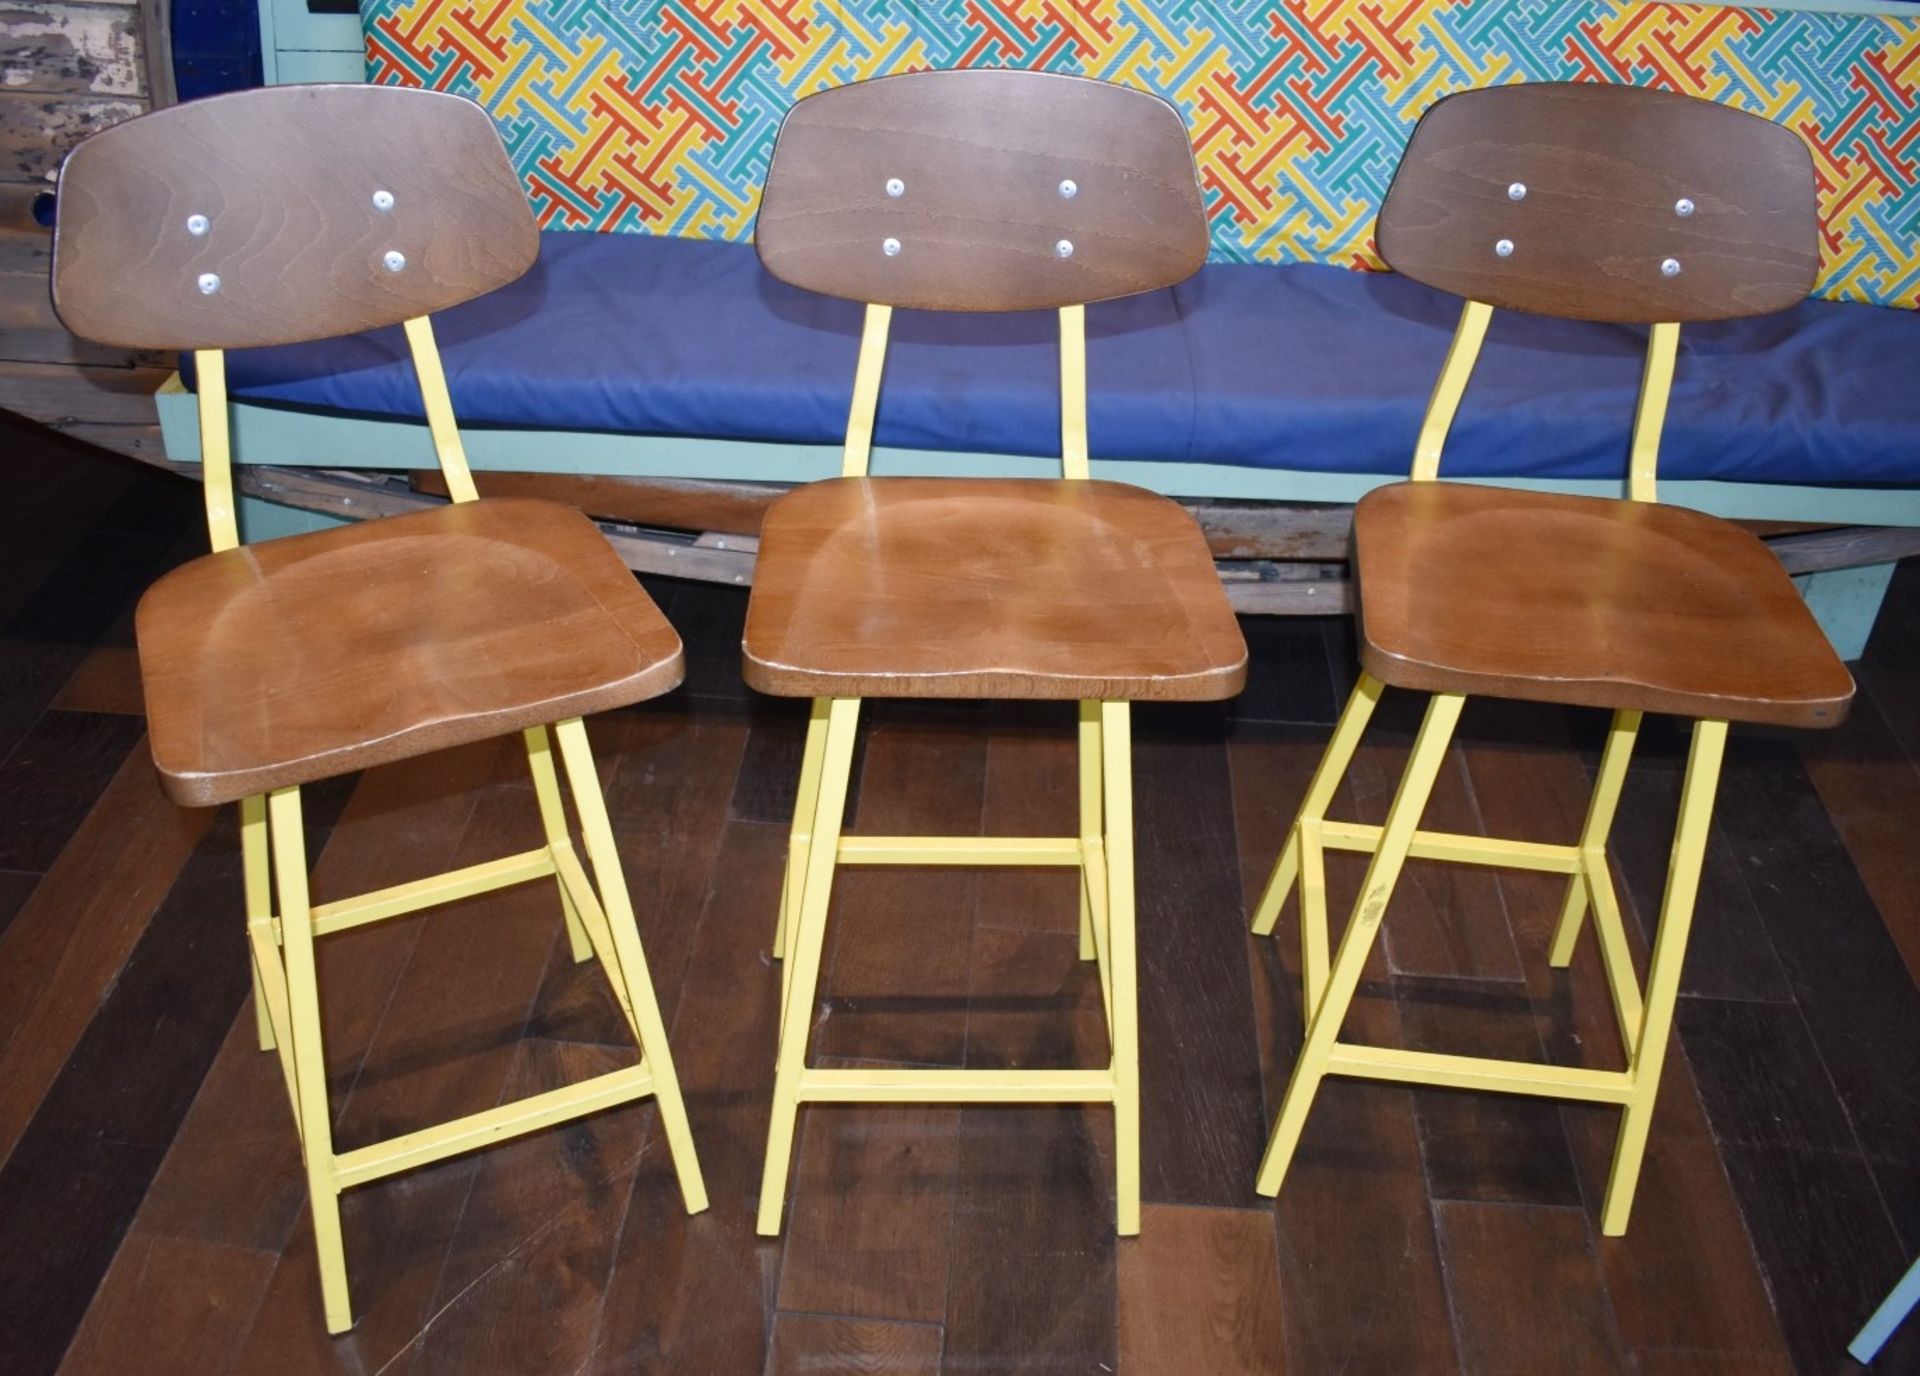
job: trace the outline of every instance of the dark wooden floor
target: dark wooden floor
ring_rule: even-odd
[[[1298,1036],[1294,915],[1274,942],[1248,938],[1244,918],[1354,670],[1345,621],[1251,620],[1252,686],[1227,708],[1139,709],[1137,761],[1146,1211],[1139,1240],[1113,1238],[1108,1116],[1071,1107],[807,1110],[785,1239],[761,1242],[751,1230],[770,1087],[778,972],[767,954],[801,727],[793,704],[754,699],[736,674],[742,592],[692,584],[654,589],[690,645],[689,683],[667,700],[592,723],[714,1204],[687,1219],[650,1108],[630,1108],[350,1193],[344,1211],[357,1329],[325,1337],[294,1136],[274,1059],[254,1049],[232,816],[179,813],[159,796],[146,754],[128,617],[147,580],[202,547],[195,488],[55,442],[0,430],[0,528],[0,1371],[36,1373],[1123,1372],[1824,1373],[1847,1369],[1842,1346],[1920,1245],[1920,565],[1901,570],[1848,726],[1824,737],[1736,730],[1665,1087],[1629,1237],[1600,1239],[1595,1219],[1616,1117],[1606,1109],[1331,1081],[1277,1208],[1252,1194],[1252,1173]],[[613,1005],[590,967],[570,966],[550,890],[536,885],[328,941],[322,966],[338,1141],[346,1147],[609,1067],[625,1051]],[[1093,975],[1075,959],[1070,876],[862,871],[842,879],[816,1045],[822,1056],[968,1066],[1095,1063],[1105,1052]],[[1618,1063],[1611,1014],[1590,937],[1570,974],[1545,969],[1553,880],[1412,865],[1352,1022],[1364,1038],[1604,1066]],[[864,747],[854,823],[887,832],[1069,829],[1075,791],[1066,711],[879,707]],[[310,791],[321,898],[524,847],[538,824],[511,745],[466,749]],[[1476,703],[1433,806],[1440,826],[1564,840],[1575,832],[1603,723],[1586,713]],[[1630,785],[1617,840],[1638,941],[1653,910],[1677,793],[1680,734],[1654,729]],[[1345,815],[1377,819],[1411,732],[1400,703],[1360,759]],[[1906,1331],[1881,1369],[1920,1371],[1920,1332]]]

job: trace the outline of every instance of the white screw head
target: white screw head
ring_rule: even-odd
[[[1677,259],[1667,258],[1660,264],[1660,270],[1663,276],[1674,277],[1681,273],[1682,265]]]
[[[385,267],[388,271],[398,273],[406,267],[406,258],[400,250],[388,250],[384,255],[382,260]]]
[[[897,198],[904,194],[905,186],[901,178],[889,178],[885,184],[885,190],[888,197]]]
[[[1057,242],[1055,246],[1056,256],[1061,259],[1066,259],[1071,257],[1074,251],[1074,246],[1070,240],[1062,239]]]
[[[189,216],[186,221],[186,229],[189,234],[196,237],[204,236],[209,232],[210,224],[208,217],[203,214],[196,213]]]
[[[197,286],[201,294],[210,295],[216,293],[221,285],[221,280],[217,274],[209,272],[198,275]]]
[[[1507,194],[1510,200],[1518,202],[1525,199],[1528,189],[1525,184],[1517,181],[1510,184],[1507,190]]]
[[[1058,189],[1059,195],[1065,199],[1070,199],[1076,196],[1078,191],[1077,183],[1071,179],[1063,179],[1059,184]]]
[[[383,188],[372,193],[371,202],[376,209],[384,212],[392,209],[395,203],[395,199],[392,193]]]
[[[897,238],[889,237],[883,240],[882,251],[886,256],[891,257],[899,255],[902,247],[901,243]]]
[[[1687,217],[1693,214],[1696,208],[1694,203],[1690,198],[1682,197],[1674,204],[1674,213],[1680,217]]]
[[[1509,257],[1513,254],[1515,246],[1512,240],[1503,238],[1497,241],[1494,247],[1496,255],[1503,258]]]

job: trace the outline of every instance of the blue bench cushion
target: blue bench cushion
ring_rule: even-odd
[[[464,424],[812,443],[837,443],[844,429],[861,316],[859,305],[811,296],[768,278],[748,245],[649,236],[545,233],[539,264],[517,284],[435,318],[456,409]],[[1178,288],[1089,308],[1090,442],[1095,458],[1197,462],[1386,475],[1405,473],[1423,410],[1459,312],[1459,301],[1398,277],[1327,267],[1213,264]],[[1920,484],[1920,314],[1813,299],[1782,315],[1685,329],[1660,468],[1670,478],[1834,484]],[[1450,476],[1616,477],[1623,473],[1646,330],[1498,313],[1446,451]],[[1057,337],[1051,314],[971,316],[897,312],[878,420],[879,444],[922,449],[1050,456],[1058,452]],[[398,329],[326,342],[234,353],[229,387],[241,399],[376,416],[418,417],[422,409]]]

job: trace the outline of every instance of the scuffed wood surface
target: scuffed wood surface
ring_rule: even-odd
[[[152,425],[156,415],[153,395],[170,373],[160,368],[76,366],[41,363],[0,363],[0,407],[59,429],[74,424],[114,423]]]
[[[0,91],[79,93],[136,97],[146,94],[139,14],[135,6],[93,4],[19,4],[0,6]]]
[[[57,169],[60,161],[73,146],[90,134],[144,112],[145,101],[134,98],[80,96],[0,91],[0,181],[46,183],[47,174]]]

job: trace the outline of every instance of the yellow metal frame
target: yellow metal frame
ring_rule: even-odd
[[[1259,1193],[1277,1195],[1320,1082],[1329,1074],[1616,1104],[1625,1109],[1602,1212],[1602,1233],[1619,1236],[1627,1226],[1671,1025],[1727,728],[1722,719],[1696,721],[1647,986],[1638,982],[1609,866],[1606,846],[1642,717],[1639,711],[1615,712],[1585,820],[1575,844],[1543,844],[1421,830],[1419,823],[1465,700],[1458,695],[1434,694],[1384,827],[1329,820],[1326,815],[1383,691],[1381,681],[1363,672],[1340,717],[1251,920],[1254,934],[1271,935],[1287,898],[1299,888],[1305,1038],[1256,1179]],[[1573,1068],[1343,1043],[1338,1036],[1401,869],[1410,858],[1565,874],[1568,882],[1548,956],[1554,967],[1568,966],[1590,910],[1628,1065],[1620,1071]],[[1469,300],[1465,305],[1417,440],[1411,476],[1416,481],[1438,480],[1440,456],[1492,317],[1490,306]],[[1677,351],[1679,325],[1659,322],[1651,330],[1631,449],[1628,494],[1632,501],[1656,501],[1657,456]],[[1337,952],[1330,954],[1323,854],[1329,849],[1363,852],[1373,857]]]
[[[548,727],[536,725],[522,733],[546,844],[535,849],[352,897],[315,905],[309,894],[300,791],[294,786],[242,800],[240,807],[245,902],[259,1046],[277,1052],[307,1171],[327,1330],[341,1333],[353,1324],[337,1200],[343,1190],[649,1095],[655,1097],[687,1211],[697,1214],[709,1203],[584,725],[574,717],[555,724],[561,767],[556,768]],[[641,1055],[636,1065],[340,1154],[333,1149],[313,943],[321,937],[548,876],[554,878],[573,959],[598,957]],[[205,488],[210,535],[216,551],[237,546],[223,356],[218,350],[196,353]],[[436,451],[454,501],[476,499],[429,321],[423,317],[405,322]],[[563,768],[573,797],[587,864],[576,851],[559,779]]]
[[[799,1106],[805,1103],[1108,1103],[1114,1107],[1116,1139],[1116,1227],[1120,1235],[1135,1235],[1140,1227],[1138,1045],[1129,705],[1113,700],[1078,704],[1079,834],[1067,837],[919,837],[844,835],[842,828],[861,699],[839,698],[812,702],[773,946],[782,967],[780,1045],[757,1225],[762,1236],[780,1232]],[[1071,866],[1079,869],[1079,955],[1096,964],[1111,1051],[1104,1068],[1029,1070],[814,1068],[805,1063],[834,875],[841,865]],[[891,308],[868,305],[850,410],[843,475],[867,475]],[[1061,308],[1062,472],[1067,479],[1088,478],[1083,306]]]

